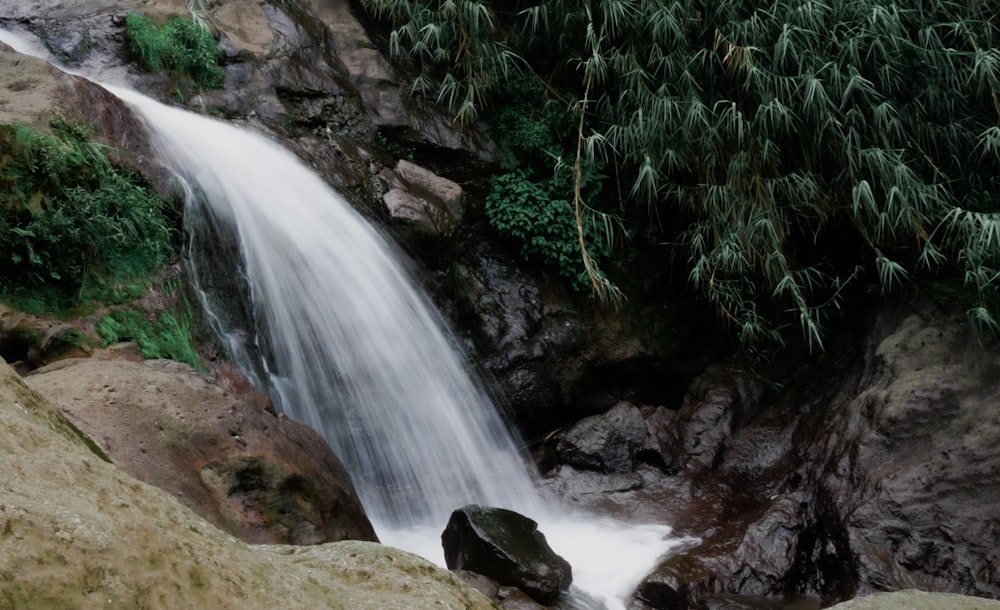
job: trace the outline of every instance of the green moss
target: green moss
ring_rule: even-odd
[[[194,347],[189,313],[160,312],[154,315],[150,315],[135,309],[118,309],[101,318],[96,325],[97,331],[104,341],[104,346],[125,341],[133,341],[138,344],[143,357],[149,359],[169,359],[186,363],[200,370],[204,370],[204,366]]]

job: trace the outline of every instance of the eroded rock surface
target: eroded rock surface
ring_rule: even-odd
[[[70,359],[36,370],[25,382],[55,404],[108,455],[115,464],[134,477],[166,491],[214,525],[246,541],[256,543],[313,544],[349,539],[377,540],[344,467],[317,432],[265,409],[258,397],[225,391],[209,377],[181,364],[164,360],[133,362],[118,360]]]
[[[386,609],[494,608],[488,600],[449,572],[413,555],[370,542],[348,541],[305,547],[245,544],[211,525],[162,490],[137,481],[87,447],[87,438],[41,396],[26,386],[10,367],[0,361],[0,452],[3,456],[4,475],[0,493],[0,608],[78,608],[83,610],[112,607],[255,609],[292,608]]]

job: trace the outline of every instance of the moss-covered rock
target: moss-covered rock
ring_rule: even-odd
[[[0,489],[0,607],[17,609],[48,608],[337,608],[352,609],[422,608],[487,609],[495,606],[451,574],[414,555],[369,542],[350,541],[307,547],[268,545],[250,546],[215,528],[162,491],[135,480],[94,453],[78,432],[40,395],[29,389],[6,363],[0,362],[0,450],[5,468]]]

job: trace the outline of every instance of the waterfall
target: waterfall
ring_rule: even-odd
[[[266,330],[263,369],[280,410],[320,432],[346,465],[367,511],[376,523],[404,528],[432,520],[443,522],[453,509],[474,502],[538,513],[538,493],[517,443],[484,392],[471,378],[436,313],[401,265],[398,253],[344,199],[290,153],[264,137],[215,120],[157,103],[124,89],[115,93],[138,108],[150,123],[163,159],[192,186],[192,194],[215,225],[233,229],[238,237],[245,278],[257,326]]]
[[[253,351],[267,355],[256,362],[282,411],[320,432],[344,462],[381,539],[441,563],[440,534],[452,511],[469,503],[510,508],[537,520],[553,547],[573,564],[576,587],[601,607],[624,608],[622,601],[660,554],[682,541],[664,539],[671,528],[660,525],[625,525],[591,515],[569,518],[542,500],[516,436],[505,425],[486,393],[474,380],[436,312],[410,276],[399,253],[339,195],[293,155],[261,135],[156,102],[128,90],[113,89],[117,95],[135,106],[150,124],[163,158],[189,185],[188,226],[214,240],[223,228],[233,229],[239,242],[240,270],[261,335],[256,342],[222,327],[233,353],[244,358],[246,371]],[[201,275],[194,260],[193,276]]]
[[[162,104],[125,88],[104,85],[145,117],[163,162],[178,175],[189,197],[185,220],[191,239],[188,250],[199,251],[208,240],[228,254],[226,260],[189,261],[193,277],[202,287],[206,313],[245,371],[269,392],[284,414],[319,431],[343,461],[381,540],[442,563],[440,534],[452,510],[470,503],[510,508],[537,520],[553,548],[571,562],[575,579],[569,607],[625,608],[624,601],[659,556],[687,541],[667,538],[669,526],[625,524],[592,515],[569,515],[539,496],[527,458],[455,347],[433,306],[418,288],[399,252],[300,160],[263,135]],[[51,60],[35,42],[0,30],[0,39],[21,51]],[[247,302],[226,301],[207,286],[221,284],[247,298]],[[226,308],[241,308],[256,326],[243,332],[231,321],[242,318]]]

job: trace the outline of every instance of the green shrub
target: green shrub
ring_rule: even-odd
[[[565,144],[574,131],[574,117],[562,102],[547,98],[544,87],[525,75],[512,80],[504,91],[496,94],[496,112],[491,115],[490,121],[493,125],[493,134],[498,144],[500,163],[505,170],[523,167],[539,172],[549,170],[557,159],[566,157],[568,153]]]
[[[125,285],[139,282],[165,264],[173,251],[173,233],[163,200],[148,188],[132,173],[111,166],[100,145],[89,140],[91,129],[54,119],[53,134],[45,134],[25,126],[0,126],[0,143],[6,152],[0,159],[0,221],[0,297],[30,311],[64,309],[88,299],[116,302]]]
[[[129,51],[145,68],[153,72],[168,71],[175,80],[186,77],[202,88],[220,88],[224,83],[224,73],[218,65],[222,52],[210,31],[202,24],[177,16],[172,17],[161,26],[156,26],[149,18],[137,13],[132,13],[126,16],[126,35]]]
[[[554,179],[534,180],[525,169],[497,176],[492,181],[492,190],[486,199],[485,208],[489,222],[500,234],[516,241],[525,260],[538,262],[569,280],[576,290],[584,291],[589,287],[580,254],[577,229],[571,202],[564,198],[566,189]],[[586,236],[593,247],[592,256],[597,262],[610,256],[610,246],[606,240],[599,238],[602,228],[587,224]]]
[[[170,359],[189,364],[202,371],[205,367],[193,346],[189,313],[161,312],[151,319],[146,313],[133,309],[118,309],[99,319],[96,327],[106,346],[123,341],[133,341],[138,344],[143,357],[149,359]]]

